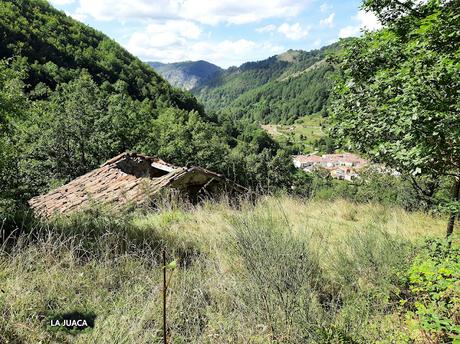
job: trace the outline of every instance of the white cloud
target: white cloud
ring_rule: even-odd
[[[86,14],[97,20],[125,20],[130,18],[137,19],[145,19],[151,17],[156,17],[160,18],[163,13],[163,17],[172,17],[176,8],[167,1],[154,1],[150,2],[142,0],[119,0],[115,1],[107,0],[100,0],[96,1],[92,0],[79,0],[79,5],[78,12]]]
[[[360,10],[354,18],[360,22],[360,27],[367,30],[376,30],[381,28],[382,27],[376,16],[371,12],[366,12],[362,10]]]
[[[62,6],[71,4],[75,2],[75,0],[49,0],[49,2],[53,5],[58,6]]]
[[[314,47],[319,47],[321,44],[322,40],[320,39],[316,39],[313,44]]]
[[[154,23],[150,24],[142,31],[134,32],[129,39],[127,46],[135,55],[137,50],[140,54],[145,53],[145,49],[166,48],[170,46],[184,45],[187,41],[199,38],[201,34],[201,29],[194,23],[190,21],[180,20],[168,20],[163,23]]]
[[[186,40],[182,39],[172,40],[162,40],[163,46],[154,40],[146,40],[147,34],[143,35],[142,31],[133,34],[126,47],[132,53],[138,56],[145,61],[149,61],[172,62],[188,60],[199,60],[203,59],[223,67],[228,67],[232,65],[239,65],[248,60],[255,60],[265,58],[269,55],[278,54],[285,50],[283,46],[275,46],[270,43],[259,43],[249,40],[244,39],[234,40],[225,40],[218,42]]]
[[[277,27],[274,25],[272,24],[267,25],[262,27],[257,28],[256,31],[260,33],[271,32],[275,31]]]
[[[352,17],[353,20],[358,22],[357,25],[350,25],[342,28],[339,32],[339,38],[344,38],[354,36],[358,36],[362,30],[367,30],[371,31],[380,29],[382,26],[375,15],[373,13],[360,10],[356,15]]]
[[[147,33],[152,36],[172,33],[179,36],[190,39],[196,39],[200,37],[202,31],[196,24],[190,21],[182,20],[169,20],[164,23],[159,24],[155,23],[149,24],[147,27]]]
[[[320,7],[320,11],[323,12],[323,13],[328,11],[332,9],[333,7],[333,6],[327,3],[323,3]]]
[[[282,34],[289,39],[294,40],[298,40],[307,37],[309,33],[310,27],[303,28],[300,23],[288,24],[289,23],[284,23],[277,27],[276,25],[270,24],[256,29],[257,32],[262,33],[271,32],[272,34],[276,31]]]
[[[188,60],[206,60],[224,67],[232,65],[239,65],[248,60],[254,60],[264,58],[268,55],[272,54],[277,54],[284,51],[284,47],[273,45],[267,42],[256,42],[247,39],[229,40],[224,40],[216,42],[210,40],[210,36],[203,34],[202,30],[196,23],[186,20],[165,20],[153,22],[149,24],[144,28],[131,34],[125,46],[130,52],[146,61],[174,62]]]
[[[358,26],[347,26],[342,28],[341,28],[339,32],[339,38],[345,38],[359,35],[360,31],[360,27]]]
[[[76,12],[70,12],[66,11],[65,13],[69,16],[70,16],[74,19],[78,21],[82,22],[88,17],[84,14],[83,14]]]
[[[269,18],[277,18],[296,17],[312,0],[248,0],[244,1],[226,0],[213,1],[197,0],[97,0],[79,0],[79,13],[86,14],[98,20],[157,19],[181,19],[197,21],[204,24],[215,25],[219,23],[240,24],[255,22]],[[56,0],[59,1],[69,1],[67,0]]]
[[[322,26],[326,26],[332,28],[334,25],[334,21],[335,13],[332,13],[326,18],[320,20],[320,25]]]
[[[278,27],[278,32],[279,32],[285,35],[288,39],[295,40],[299,40],[308,36],[310,27],[304,28],[303,29],[299,22],[291,25],[287,23],[284,23]]]

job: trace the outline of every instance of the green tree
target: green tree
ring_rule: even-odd
[[[211,123],[205,122],[198,112],[194,111],[189,112],[173,108],[165,108],[160,114],[152,123],[144,140],[137,145],[138,150],[154,155],[158,156],[170,162],[180,165],[193,165],[200,166],[219,171],[222,171],[228,152],[227,137],[221,128],[216,126]]]
[[[460,14],[458,1],[441,0],[415,1],[380,0],[365,0],[362,9],[373,11],[385,25],[385,29],[372,33],[366,33],[363,37],[347,43],[344,50],[337,58],[343,73],[335,88],[334,103],[331,108],[336,124],[334,131],[350,146],[369,155],[376,161],[384,163],[412,175],[427,175],[437,177],[450,176],[453,182],[450,220],[447,229],[447,236],[451,236],[458,211],[460,172],[460,33]]]
[[[24,183],[30,185],[32,189],[39,190],[47,187],[53,180],[65,182],[77,177],[96,167],[102,162],[116,153],[117,142],[113,141],[114,132],[110,115],[107,110],[107,96],[96,84],[88,73],[84,72],[78,78],[65,84],[60,84],[48,100],[35,101],[31,108],[28,118],[21,123],[22,131],[21,140],[22,154],[24,158],[21,164],[21,170],[25,179]]]
[[[111,146],[109,150],[115,152],[124,152],[133,149],[138,143],[143,141],[153,121],[155,111],[152,103],[149,99],[145,99],[141,102],[137,100],[133,100],[130,96],[128,90],[129,85],[125,82],[120,80],[114,84],[114,92],[107,99],[107,126],[104,130],[107,132]]]
[[[0,61],[0,198],[13,197],[19,185],[18,174],[18,156],[16,146],[15,134],[17,129],[15,125],[15,119],[22,116],[26,108],[28,103],[23,91],[24,85],[22,81],[23,74],[11,68],[10,61]]]

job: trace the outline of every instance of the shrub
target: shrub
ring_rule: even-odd
[[[427,241],[423,250],[416,258],[408,273],[408,297],[402,302],[408,310],[406,314],[408,326],[411,331],[411,337],[416,338],[422,337],[426,342],[447,343],[453,342],[460,343],[460,246],[454,244],[451,248],[445,240],[436,240],[432,239]]]
[[[259,321],[261,320],[269,326],[272,338],[276,340],[281,340],[281,334],[294,338],[300,334],[294,331],[316,321],[313,315],[315,304],[315,300],[321,291],[321,279],[322,275],[317,254],[309,248],[307,240],[294,234],[287,219],[280,219],[269,213],[263,213],[234,218],[233,249],[241,264],[241,268],[237,273],[240,281],[244,281],[244,288],[242,295],[248,308],[254,312]]]

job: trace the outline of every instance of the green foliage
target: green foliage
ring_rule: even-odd
[[[96,208],[69,218],[62,218],[49,222],[15,219],[17,225],[30,225],[18,239],[0,247],[0,338],[1,342],[112,343],[116,342],[157,343],[161,335],[161,278],[164,265],[161,257],[162,249],[167,248],[167,263],[176,260],[176,269],[169,270],[168,318],[172,343],[368,343],[398,341],[400,333],[406,330],[399,317],[399,300],[403,298],[401,278],[408,270],[420,235],[439,235],[439,219],[419,213],[408,213],[398,208],[375,205],[359,205],[343,201],[330,202],[310,201],[288,197],[265,197],[256,202],[244,200],[237,209],[228,206],[227,201],[208,203],[191,208],[137,213],[116,213]],[[68,337],[63,331],[52,332],[47,330],[49,317],[74,312],[96,314],[95,327],[91,331]]]
[[[0,12],[0,24],[2,35],[0,42],[0,182],[0,197],[24,201],[33,195],[70,180],[96,167],[104,161],[117,154],[134,148],[144,142],[158,113],[170,107],[196,111],[202,114],[202,108],[193,96],[173,88],[146,65],[104,35],[54,9],[46,1],[34,0],[30,1],[2,1]]]
[[[262,61],[245,63],[239,67],[231,67],[209,82],[193,91],[205,105],[208,111],[222,112],[222,108],[240,118],[244,118],[256,123],[292,123],[298,118],[316,113],[325,113],[332,81],[331,77],[334,71],[334,67],[324,61],[327,54],[338,49],[338,45],[333,45],[309,52],[290,50],[283,54],[271,57]]]
[[[335,133],[344,139],[344,143],[370,155],[373,159],[408,173],[429,175],[437,177],[441,175],[460,175],[460,164],[458,158],[460,150],[459,140],[460,130],[458,93],[460,89],[459,60],[458,51],[460,47],[458,1],[432,1],[412,6],[410,1],[406,5],[413,8],[408,15],[401,17],[392,12],[407,6],[398,1],[366,1],[364,7],[375,10],[378,15],[386,18],[387,28],[347,43],[338,58],[342,76],[335,88],[335,101],[331,107],[336,123]]]
[[[26,84],[33,87],[41,82],[53,89],[59,84],[68,82],[78,77],[83,69],[86,69],[98,85],[106,84],[109,89],[119,80],[125,81],[129,95],[133,98],[141,101],[147,98],[155,102],[190,110],[194,109],[202,111],[195,98],[188,94],[173,88],[156,73],[153,69],[130,54],[118,44],[103,34],[75,20],[50,6],[47,1],[39,0],[20,0],[16,1],[4,0],[0,10],[0,24],[2,35],[0,42],[0,59],[15,56],[21,56],[17,63],[23,65],[27,71]]]
[[[458,1],[432,0],[425,2],[381,0],[369,0],[364,2],[363,8],[374,11],[388,27],[347,43],[336,59],[342,72],[334,90],[334,101],[331,107],[335,124],[332,135],[340,137],[344,145],[367,154],[373,159],[408,175],[422,175],[434,180],[449,175],[454,183],[450,204],[451,216],[447,228],[447,236],[451,235],[456,217],[460,209],[459,197],[460,169],[460,122],[458,118],[460,110],[459,94],[460,90],[460,55],[460,22]]]
[[[151,69],[104,35],[55,10],[43,0],[27,1],[4,1],[0,13],[4,38],[0,43],[0,99],[2,105],[0,111],[0,181],[0,197],[24,202],[32,196],[67,182],[85,173],[121,152],[134,150],[157,156],[177,165],[198,165],[223,173],[234,181],[262,191],[268,191],[289,185],[292,172],[289,156],[267,135],[256,126],[250,126],[230,120],[205,115],[194,97],[171,87]]]
[[[433,342],[444,343],[449,343],[456,340],[460,340],[460,248],[457,243],[451,246],[445,241],[439,240],[429,240],[424,248],[416,258],[407,275],[408,281],[408,296],[402,303],[408,311],[406,315],[408,326],[411,331],[411,335],[416,338],[419,330],[424,337]]]
[[[334,70],[332,66],[323,62],[318,62],[319,66],[310,68],[309,72],[298,74],[279,81],[275,80],[255,89],[249,90],[237,98],[229,107],[232,111],[257,122],[266,123],[292,123],[299,118],[324,111],[328,105],[329,91],[332,83],[331,76]]]
[[[434,182],[429,179],[404,175],[395,176],[387,172],[375,171],[372,167],[364,170],[360,171],[360,177],[351,182],[347,181],[333,179],[327,170],[323,169],[318,169],[308,173],[301,170],[296,171],[292,180],[292,192],[307,198],[321,199],[325,200],[346,199],[352,202],[361,203],[376,203],[390,206],[392,205],[401,207],[408,211],[427,211],[441,213],[446,213],[445,208],[438,206],[442,204],[443,194],[447,190],[444,180]]]
[[[150,132],[148,134],[148,142],[144,145],[140,144],[140,150],[149,153],[155,153],[162,157],[167,161],[173,161],[178,164],[183,165],[198,165],[211,169],[221,171],[225,163],[229,150],[227,143],[228,139],[219,127],[203,120],[197,112],[192,112],[188,113],[182,110],[168,109],[160,114],[152,123]]]
[[[119,81],[115,84],[118,93],[109,93],[98,86],[87,72],[83,71],[79,77],[67,83],[59,84],[55,91],[48,90],[48,98],[34,100],[25,111],[24,116],[15,120],[18,131],[14,137],[17,141],[17,152],[20,157],[19,168],[19,176],[22,180],[24,197],[77,177],[98,166],[104,161],[120,152],[130,150],[148,134],[154,112],[151,107],[151,102],[146,99],[142,102],[133,99],[127,94],[126,83]]]
[[[18,117],[23,117],[23,112],[27,104],[27,99],[23,92],[23,83],[21,79],[22,74],[9,66],[8,61],[0,61],[0,153],[0,198],[11,198],[19,186],[17,175],[17,166],[18,162],[16,142],[14,136],[17,132],[14,119]]]
[[[295,169],[292,163],[292,158],[288,151],[279,148],[277,144],[271,140],[265,131],[253,129],[250,137],[246,136],[250,130],[246,129],[246,133],[241,134],[246,141],[241,140],[229,156],[228,174],[232,176],[232,169],[237,180],[246,180],[248,185],[253,189],[260,192],[273,191],[280,189],[286,190],[291,184]]]

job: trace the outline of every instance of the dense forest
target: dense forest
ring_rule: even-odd
[[[1,25],[0,58],[16,57],[15,63],[27,71],[27,77],[23,80],[29,90],[33,90],[37,85],[46,86],[53,90],[60,84],[78,78],[83,70],[87,71],[98,85],[110,92],[114,90],[114,84],[118,81],[125,81],[128,94],[135,100],[149,99],[166,104],[189,110],[201,110],[194,98],[185,93],[173,88],[154,71],[122,48],[114,41],[101,33],[75,20],[50,6],[47,1],[41,0],[29,1],[25,0],[13,1],[3,0],[0,10]]]
[[[308,52],[297,50],[290,50],[282,54],[274,56],[262,61],[245,63],[239,67],[230,67],[203,85],[191,90],[205,106],[207,111],[220,113],[225,112],[230,112],[238,118],[245,118],[258,123],[293,123],[296,119],[313,114],[320,113],[326,117],[329,96],[333,81],[332,76],[334,72],[333,64],[326,62],[326,58],[340,49],[340,42],[332,45]]]
[[[157,156],[180,165],[198,165],[225,173],[229,178],[247,186],[262,188],[287,185],[292,174],[289,155],[262,130],[255,124],[244,124],[231,118],[219,118],[205,114],[203,108],[191,94],[172,87],[150,67],[131,55],[108,37],[54,9],[47,2],[39,0],[3,1],[0,10],[0,24],[2,35],[0,43],[0,93],[2,98],[1,121],[0,191],[2,198],[22,200],[66,182],[94,168],[106,160],[124,151],[133,150]],[[272,173],[275,169],[286,173]]]
[[[339,60],[343,53],[335,54],[341,46],[355,43],[351,40],[310,52],[290,51],[263,61],[247,63],[224,71],[207,86],[194,91],[206,102],[207,113],[193,95],[172,87],[150,67],[131,55],[108,37],[76,21],[41,0],[27,1],[3,1],[0,11],[2,32],[0,74],[0,94],[2,98],[0,145],[0,191],[2,198],[22,202],[37,194],[62,184],[98,166],[106,160],[124,151],[136,151],[160,157],[177,165],[198,165],[223,173],[232,180],[260,191],[288,190],[310,195],[315,186],[331,185],[294,169],[291,163],[291,155],[298,152],[295,145],[274,141],[259,125],[265,122],[290,122],[309,113],[319,112],[326,116],[332,84],[331,75],[338,66],[343,72],[348,69]],[[443,183],[433,174],[417,176],[407,169],[407,180],[401,177],[400,184],[414,185],[424,198],[421,202],[413,201],[421,196],[409,188],[406,199],[396,196],[389,189],[384,195],[407,208],[417,208],[438,202],[432,197]],[[373,189],[370,185],[364,184],[364,189]],[[345,148],[350,144],[344,141],[341,146]],[[330,146],[334,149],[335,134]]]

